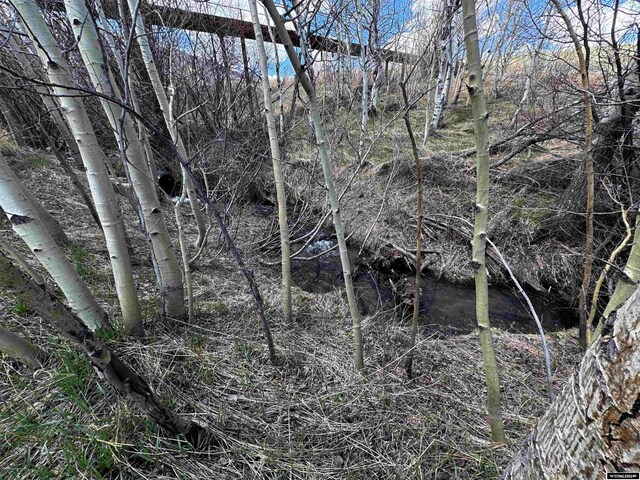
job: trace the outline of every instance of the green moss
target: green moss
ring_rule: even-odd
[[[541,221],[545,219],[549,214],[550,209],[552,209],[557,197],[543,192],[536,192],[532,194],[525,194],[514,197],[511,208],[510,215],[514,218],[519,220],[528,228],[534,229],[538,227]]]
[[[50,160],[46,156],[42,155],[30,155],[25,158],[27,163],[34,168],[44,168],[50,166],[51,164]]]
[[[31,311],[27,304],[23,299],[19,298],[18,298],[14,306],[11,310],[16,316],[22,317],[26,317],[30,312]]]

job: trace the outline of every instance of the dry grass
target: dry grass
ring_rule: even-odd
[[[280,299],[277,270],[259,266],[256,272],[265,300],[282,364],[271,367],[246,285],[215,236],[195,273],[197,318],[193,326],[178,322],[162,323],[154,318],[156,306],[152,272],[133,214],[125,214],[136,264],[136,274],[146,316],[148,336],[141,342],[117,337],[111,341],[114,349],[148,378],[163,400],[179,412],[219,432],[221,447],[200,452],[164,433],[94,376],[87,362],[35,316],[17,317],[10,297],[0,296],[0,313],[6,327],[26,333],[51,354],[51,360],[42,370],[30,371],[6,358],[0,364],[0,434],[0,477],[8,479],[82,478],[182,478],[245,478],[338,479],[443,478],[494,479],[547,405],[539,341],[536,337],[496,332],[496,349],[502,377],[506,429],[512,442],[507,448],[491,445],[485,419],[483,370],[480,349],[475,334],[440,340],[419,335],[415,362],[416,378],[409,381],[401,367],[409,330],[395,320],[393,312],[380,312],[364,319],[366,375],[354,372],[350,320],[346,316],[346,301],[342,293],[312,294],[294,288],[295,324],[283,325],[279,315]],[[83,269],[85,279],[114,317],[117,313],[106,252],[101,235],[53,160],[49,167],[20,169],[25,182],[60,220],[76,245],[68,250],[70,259]],[[550,336],[556,384],[561,383],[578,356],[572,331]],[[246,213],[236,226],[245,252],[269,229],[254,214]],[[392,218],[411,198],[398,195],[391,200],[388,229],[398,228]],[[5,226],[2,232],[27,254]]]

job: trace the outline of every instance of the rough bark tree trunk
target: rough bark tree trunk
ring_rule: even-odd
[[[520,451],[514,458],[503,474],[504,480],[571,480],[575,479],[594,480],[605,478],[605,472],[627,472],[640,470],[640,339],[640,291],[636,291],[623,307],[609,317],[602,334],[586,352],[580,364],[566,383],[562,391],[540,420]]]
[[[122,395],[133,402],[160,426],[175,435],[183,435],[193,446],[212,444],[215,440],[210,431],[192,421],[181,418],[164,405],[145,379],[139,375],[125,363],[95,334],[88,330],[76,316],[62,304],[44,287],[36,284],[10,261],[4,254],[0,251],[0,287],[10,290],[67,339],[80,348],[88,357],[99,378],[103,378]]]

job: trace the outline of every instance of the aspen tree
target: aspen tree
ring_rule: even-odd
[[[488,292],[488,283],[486,265],[486,242],[489,201],[489,166],[487,118],[488,117],[483,90],[482,66],[478,39],[475,0],[462,0],[464,33],[467,56],[468,71],[467,86],[471,103],[474,123],[476,150],[476,191],[475,220],[472,244],[472,262],[475,270],[476,316],[483,355],[487,387],[487,406],[492,438],[496,442],[506,442],[502,418],[499,377],[497,363],[493,346],[489,317]]]
[[[367,27],[365,21],[366,20],[365,13],[366,9],[362,4],[363,0],[355,0],[357,23],[357,33],[360,46],[360,67],[362,79],[361,120],[360,135],[358,147],[358,160],[362,161],[362,156],[367,128],[369,109],[369,75],[367,61],[367,49],[365,46],[365,41],[364,34]]]
[[[448,99],[449,87],[452,70],[452,38],[453,34],[452,29],[452,23],[454,12],[458,8],[458,4],[454,0],[451,4],[449,0],[443,0],[441,46],[440,66],[434,99],[434,110],[431,121],[431,132],[435,131],[441,126],[442,120],[442,115]]]
[[[78,274],[74,266],[69,262],[60,248],[40,220],[32,203],[27,196],[19,181],[10,169],[4,157],[0,156],[0,205],[6,214],[13,229],[27,245],[60,288],[67,299],[70,306],[91,330],[106,326],[105,321],[106,316],[83,281]]]
[[[254,27],[256,46],[260,64],[262,77],[262,86],[264,102],[264,107],[267,124],[278,206],[278,214],[281,242],[283,312],[285,321],[289,322],[292,318],[290,255],[289,233],[287,221],[287,207],[285,189],[281,168],[281,159],[278,133],[272,99],[267,60],[262,29],[259,20],[256,0],[250,0],[249,5]]]
[[[18,360],[31,368],[41,368],[46,355],[41,349],[22,337],[0,326],[0,352],[10,357]]]
[[[299,81],[308,96],[310,113],[314,124],[316,140],[318,148],[334,222],[338,244],[348,302],[353,324],[353,330],[355,349],[355,357],[356,369],[364,369],[361,323],[352,280],[351,269],[340,211],[340,207],[334,184],[332,170],[327,146],[325,140],[324,130],[316,95],[315,89],[299,59],[285,25],[285,21],[279,13],[273,0],[262,0],[272,18]]]
[[[60,111],[60,107],[56,102],[55,97],[51,96],[51,92],[49,88],[44,85],[35,84],[34,87],[35,91],[39,93],[45,108],[51,117],[56,126],[56,128],[66,143],[76,166],[79,168],[83,167],[82,159],[75,139],[64,119]],[[26,45],[22,39],[18,40],[16,35],[8,35],[5,42],[20,65],[25,75],[32,79],[43,80],[42,72],[38,66],[32,64],[31,60],[25,52]],[[17,26],[22,31],[24,29],[17,18]],[[2,22],[3,26],[6,26],[6,22]]]
[[[167,93],[162,83],[147,36],[144,20],[142,14],[139,10],[140,0],[127,0],[130,11],[133,18],[133,28],[135,29],[136,39],[152,86],[164,118],[168,130],[179,155],[185,159],[189,158],[178,128],[178,124],[173,117]],[[183,188],[186,188],[189,200],[191,204],[198,230],[198,237],[195,245],[199,248],[206,238],[206,226],[191,176],[184,171],[184,166],[181,164],[183,183]]]
[[[128,170],[134,192],[137,197],[142,213],[145,229],[149,237],[161,279],[167,316],[179,318],[185,316],[184,294],[182,276],[177,259],[173,250],[167,228],[157,195],[154,180],[149,169],[144,148],[137,133],[132,117],[118,104],[101,98],[102,105],[121,150],[126,155],[125,166]],[[84,0],[65,0],[66,10],[83,60],[96,91],[107,96],[114,96],[116,100],[123,101],[117,83],[112,81],[108,65],[103,56],[99,43],[98,33]]]
[[[593,128],[593,117],[587,59],[583,50],[580,39],[574,28],[568,15],[558,0],[551,0],[564,22],[571,38],[578,58],[585,116],[585,155],[584,159],[587,188],[586,212],[586,239],[583,278],[579,296],[579,344],[583,350],[587,348],[587,342],[588,292],[591,279],[593,239],[593,219],[595,180],[594,174],[592,142]]]
[[[85,167],[96,210],[99,216],[105,237],[110,259],[121,310],[123,326],[128,333],[138,335],[143,333],[142,320],[138,298],[134,284],[124,225],[114,191],[104,161],[105,156],[98,143],[91,122],[81,99],[69,94],[75,87],[66,61],[60,48],[48,28],[36,3],[30,0],[11,0],[23,20],[31,37],[46,74],[53,85],[53,93],[57,96],[65,117],[78,145]]]

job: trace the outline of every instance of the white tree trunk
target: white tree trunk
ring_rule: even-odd
[[[449,4],[450,0],[444,0],[442,14],[442,28],[440,49],[441,53],[439,67],[438,79],[434,96],[434,111],[432,116],[430,129],[432,132],[440,128],[442,121],[442,115],[447,102],[448,94],[450,87],[450,82],[452,66],[452,42],[451,38],[452,34],[452,12],[455,7],[455,3]]]
[[[102,99],[101,103],[122,151],[126,153],[125,166],[129,172],[134,192],[138,199],[159,272],[165,297],[166,314],[172,317],[180,318],[185,316],[185,310],[182,274],[174,252],[156,192],[154,180],[149,169],[144,148],[140,140],[131,116],[126,113],[123,108],[115,103]],[[84,0],[65,0],[67,14],[78,43],[78,47],[92,82],[97,92],[123,100],[117,85],[111,78],[108,65],[103,57],[99,42],[98,34]]]
[[[83,281],[78,274],[75,268],[67,259],[64,253],[56,243],[39,219],[33,204],[29,200],[17,177],[12,172],[4,158],[0,156],[0,204],[14,230],[23,240],[60,288],[67,299],[70,306],[91,330],[104,326],[106,316]]]
[[[284,180],[282,174],[278,132],[273,107],[267,60],[261,26],[259,20],[256,0],[250,0],[249,5],[254,27],[258,55],[261,69],[263,94],[272,160],[278,205],[278,216],[281,240],[282,293],[283,299],[283,312],[285,321],[290,322],[292,318],[290,256],[289,231],[287,221],[287,207]]]
[[[370,99],[369,112],[373,115],[377,114],[378,109],[379,93],[383,73],[382,62],[382,58],[380,50],[380,43],[378,31],[378,27],[381,5],[381,0],[372,0],[371,17],[371,21],[369,29],[369,47],[370,53],[373,63],[372,76],[373,78]]]
[[[57,96],[68,124],[76,140],[86,168],[87,175],[95,206],[101,221],[110,258],[125,329],[132,334],[143,334],[143,329],[140,308],[134,283],[124,227],[116,197],[104,161],[105,156],[98,143],[89,117],[80,98],[68,94],[75,93],[73,80],[61,50],[48,28],[36,3],[30,0],[12,0],[25,23],[32,38],[39,57],[50,81],[54,84],[53,91]]]
[[[152,86],[164,118],[167,128],[176,147],[178,154],[185,159],[189,158],[187,153],[176,123],[173,118],[167,93],[161,81],[147,36],[144,20],[141,13],[138,8],[141,0],[127,0],[131,15],[135,16],[134,23],[136,38]],[[196,241],[196,246],[200,247],[205,240],[206,234],[206,226],[205,222],[191,177],[183,172],[183,177],[185,181],[184,187],[187,191],[189,200],[193,211],[198,230],[198,237]],[[182,164],[180,169],[184,170]]]
[[[353,286],[350,262],[348,254],[338,198],[335,189],[328,149],[325,141],[323,125],[317,101],[315,89],[300,61],[286,29],[285,22],[279,13],[273,0],[262,0],[266,7],[276,27],[295,72],[309,99],[309,106],[312,119],[314,123],[317,142],[329,200],[331,206],[338,244],[348,302],[353,324],[356,364],[356,369],[364,369],[364,364],[360,317]]]
[[[361,157],[364,149],[365,138],[367,130],[367,126],[369,109],[369,73],[367,63],[367,49],[365,45],[364,31],[366,30],[366,22],[365,9],[361,2],[364,0],[355,0],[357,20],[357,33],[360,46],[360,68],[362,79],[361,117],[361,123],[358,150],[358,161],[362,161]]]
[[[46,110],[50,115],[57,129],[67,145],[77,168],[83,168],[82,159],[76,142],[60,111],[60,107],[56,102],[55,98],[51,96],[51,92],[47,86],[35,84],[34,87],[35,91],[39,93]],[[31,59],[25,52],[26,47],[22,39],[18,40],[19,36],[9,34],[6,38],[6,43],[22,68],[25,76],[42,81],[44,76],[39,67],[33,65]],[[16,27],[24,33],[24,28],[21,22],[17,18]],[[6,20],[1,23],[6,29]]]

